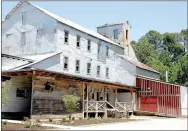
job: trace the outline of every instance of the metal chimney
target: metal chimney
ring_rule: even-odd
[[[165,74],[166,78],[166,82],[168,82],[168,71],[166,69],[166,76]]]

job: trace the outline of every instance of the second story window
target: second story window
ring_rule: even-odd
[[[100,76],[100,66],[97,66],[97,76]]]
[[[126,30],[126,39],[128,39],[128,30]]]
[[[80,61],[78,60],[76,60],[76,72],[80,72]]]
[[[109,68],[106,68],[106,78],[109,78]]]
[[[68,57],[64,57],[64,70],[68,70]]]
[[[26,32],[21,32],[21,45],[25,45],[26,43]]]
[[[22,12],[22,25],[26,25],[26,15],[27,13],[26,12]]]
[[[77,40],[76,47],[79,48],[80,48],[80,36],[77,36]]]
[[[89,75],[91,72],[91,63],[87,63],[87,74]]]
[[[106,46],[106,57],[109,57],[109,48],[110,47]]]
[[[102,44],[98,43],[98,52],[97,52],[99,55],[100,51],[101,45]]]
[[[67,44],[68,44],[69,33],[70,32],[66,31],[64,33],[64,43]]]
[[[89,51],[90,53],[91,49],[91,42],[92,41],[88,40],[87,51]]]

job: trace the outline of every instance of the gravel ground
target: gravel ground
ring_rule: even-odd
[[[145,117],[139,116],[138,119],[143,119],[143,121],[138,121],[130,122],[126,123],[126,122],[119,123],[101,124],[86,126],[71,127],[70,130],[187,130],[187,118],[165,118],[149,117]]]

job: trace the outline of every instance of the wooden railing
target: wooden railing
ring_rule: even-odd
[[[129,111],[133,110],[133,103],[131,102],[116,102],[116,108],[121,112],[125,111]]]
[[[116,102],[115,107],[108,102],[106,101],[88,101],[88,104],[86,100],[85,99],[84,103],[84,107],[85,111],[89,111],[100,112],[104,112],[108,109],[107,108],[106,106],[109,105],[113,108],[110,109],[113,109],[119,112],[124,112],[133,110],[133,103],[131,102]]]
[[[84,101],[85,105],[84,108],[85,106],[85,110],[90,111],[105,111],[106,107],[106,102],[104,101],[88,101],[88,107],[87,105],[87,101]]]

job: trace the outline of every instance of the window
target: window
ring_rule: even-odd
[[[79,72],[80,70],[80,61],[78,60],[76,60],[76,72]]]
[[[80,36],[77,36],[77,46],[76,44],[77,48],[80,48]]]
[[[100,53],[100,49],[101,45],[99,42],[98,47],[98,55]]]
[[[25,45],[26,43],[26,32],[21,32],[21,45]]]
[[[126,30],[126,39],[128,39],[128,30]]]
[[[26,89],[21,89],[17,88],[16,95],[16,97],[26,97]]]
[[[87,74],[89,75],[91,72],[91,63],[87,63]]]
[[[114,32],[114,39],[118,39],[118,29],[115,29]]]
[[[100,66],[97,66],[97,76],[100,76]]]
[[[109,78],[109,68],[106,68],[106,78]]]
[[[68,57],[64,57],[64,70],[68,70]]]
[[[22,25],[25,25],[26,23],[26,12],[23,12],[22,15]]]
[[[42,30],[37,30],[36,43],[37,45],[41,45],[42,43]]]
[[[109,48],[110,47],[106,46],[106,57],[109,57]]]
[[[91,49],[91,41],[89,39],[88,41],[87,49],[90,53]]]
[[[68,37],[69,33],[70,32],[66,31],[64,33],[64,43],[67,44],[68,44]]]
[[[6,34],[6,38],[9,38],[11,35],[12,34]]]

